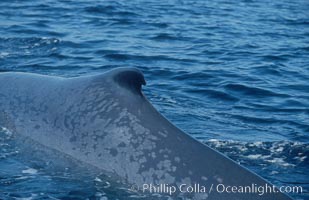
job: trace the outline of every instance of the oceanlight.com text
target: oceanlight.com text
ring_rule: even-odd
[[[282,186],[278,187],[268,184],[260,185],[252,183],[253,184],[245,186],[227,185],[223,184],[212,184],[209,186],[198,184],[188,185],[190,184],[179,184],[175,185],[169,184],[142,184],[141,186],[133,185],[129,190],[136,191],[147,193],[155,193],[172,195],[176,193],[206,193],[210,194],[213,192],[222,193],[226,193],[237,194],[235,193],[243,194],[247,194],[251,193],[253,194],[257,194],[261,196],[265,194],[274,193],[303,193],[303,188],[300,186]]]

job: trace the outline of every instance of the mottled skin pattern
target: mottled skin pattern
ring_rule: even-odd
[[[193,185],[195,183],[206,186],[207,190],[213,184],[223,183],[227,185],[247,186],[253,184],[264,185],[266,181],[238,165],[221,154],[200,143],[175,127],[156,111],[141,92],[141,85],[145,83],[141,72],[133,68],[120,68],[101,75],[73,78],[62,78],[23,73],[0,73],[0,110],[4,123],[16,133],[29,138],[43,145],[61,152],[122,178],[124,182],[141,186],[145,183],[178,185],[184,183]],[[221,194],[213,192],[209,194],[205,193],[177,194],[179,197],[183,196],[198,199],[275,199],[290,199],[281,193],[260,195],[256,194]]]

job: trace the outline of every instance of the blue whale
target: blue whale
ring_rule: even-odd
[[[188,199],[233,200],[254,200],[258,199],[269,200],[287,200],[292,198],[278,191],[270,191],[271,184],[252,172],[244,168],[222,154],[199,142],[173,125],[156,110],[142,93],[142,85],[146,84],[143,74],[136,68],[117,68],[103,74],[73,78],[64,78],[33,74],[29,73],[7,72],[0,73],[0,120],[1,124],[11,130],[16,138],[26,138],[47,148],[53,149],[97,168],[107,173],[112,174],[123,182],[139,187],[141,192],[151,192],[149,187],[154,185],[158,189],[167,186],[173,186],[178,189],[171,195],[173,198]],[[262,195],[256,191],[252,191],[253,187],[264,187],[266,192]],[[191,187],[199,191],[186,191]]]

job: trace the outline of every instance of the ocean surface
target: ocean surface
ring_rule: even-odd
[[[94,0],[0,0],[0,71],[18,71],[70,77],[102,73],[117,67],[135,67],[144,72],[147,84],[143,89],[144,93],[156,108],[174,124],[197,139],[218,150],[278,186],[302,186],[304,190],[302,194],[293,193],[289,194],[296,199],[309,199],[309,24],[309,0],[283,0],[279,1],[267,0],[243,0],[237,1],[215,0],[210,1],[202,0],[102,1]],[[74,169],[55,170],[39,160],[29,159],[15,148],[10,139],[10,131],[1,126],[0,131],[0,199],[30,200],[35,199],[142,199],[146,197],[132,193],[105,180]]]

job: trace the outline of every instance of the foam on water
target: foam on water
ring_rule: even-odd
[[[22,173],[34,175],[37,174],[38,171],[37,170],[32,168],[27,168],[29,169],[22,170]]]
[[[304,194],[298,196],[299,199],[306,198],[306,192],[309,185],[307,174],[299,174],[299,171],[306,170],[309,162],[309,145],[305,143],[297,142],[280,141],[274,142],[263,142],[259,141],[255,142],[248,142],[228,140],[229,141],[222,141],[215,139],[211,139],[205,142],[206,144],[222,152],[240,164],[250,169],[259,174],[266,179],[269,180],[277,186],[302,186],[305,190]]]

